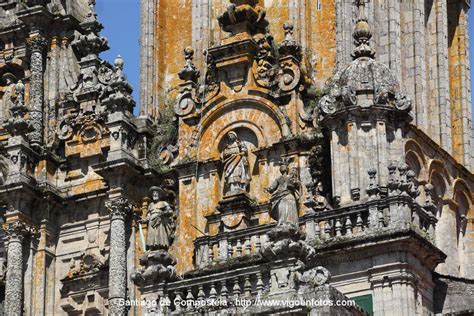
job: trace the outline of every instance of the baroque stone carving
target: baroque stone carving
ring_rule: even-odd
[[[17,80],[16,76],[9,72],[7,72],[2,75],[1,80],[1,84],[3,92],[3,94],[1,100],[1,110],[3,111],[4,115],[4,120],[7,116],[7,112],[12,106],[13,101],[15,97],[16,92],[15,91],[15,87]]]
[[[379,62],[375,61],[375,52],[370,45],[370,40],[373,36],[364,13],[363,2],[360,6],[360,14],[355,27],[353,34],[356,46],[353,51],[352,56],[354,60],[349,66],[341,70],[334,76],[334,80],[329,85],[329,93],[322,97],[319,102],[320,121],[327,117],[331,117],[337,112],[342,112],[373,108],[379,110],[387,111],[398,114],[405,120],[409,121],[411,118],[407,113],[411,111],[412,105],[411,100],[401,92],[399,84],[394,75],[387,66]]]
[[[186,61],[185,65],[178,75],[180,79],[185,82],[181,85],[181,89],[176,102],[174,109],[176,115],[181,116],[186,116],[192,113],[196,108],[196,104],[200,102],[197,97],[197,83],[200,73],[197,69],[193,63],[194,54],[194,50],[190,47],[186,47],[184,50],[185,59]]]
[[[425,202],[423,206],[426,210],[434,214],[436,213],[437,207],[435,203],[433,198],[434,192],[434,187],[432,184],[428,183],[424,186],[425,198]]]
[[[75,262],[71,264],[70,269],[63,280],[67,280],[75,278],[82,277],[88,274],[96,273],[101,270],[107,266],[96,256],[91,254],[82,253],[80,257],[79,262]]]
[[[147,233],[145,241],[140,225],[140,235],[146,251],[140,258],[140,264],[142,267],[138,269],[132,274],[131,279],[137,285],[142,286],[156,282],[179,279],[175,269],[176,259],[170,255],[168,251],[174,240],[174,236],[176,227],[176,216],[172,207],[166,200],[167,193],[163,187],[150,187],[152,201],[148,207],[146,218],[138,224],[147,223]]]
[[[248,149],[239,139],[236,132],[232,131],[227,134],[228,143],[223,150],[221,154],[221,159],[223,163],[223,179],[224,195],[229,195],[245,191],[250,181],[250,174],[248,156]]]
[[[132,112],[135,105],[135,102],[130,94],[134,91],[131,86],[126,79],[123,72],[123,68],[124,62],[119,54],[115,60],[115,68],[113,73],[109,81],[109,85],[105,88],[104,95],[106,96],[102,96],[102,103],[106,108],[109,113],[113,113],[117,111],[122,112]]]
[[[325,268],[321,266],[319,266],[305,271],[301,274],[298,277],[299,282],[302,284],[308,285],[314,287],[322,286],[326,284],[329,284],[331,277],[331,275],[329,271]]]
[[[273,184],[264,190],[272,195],[270,200],[271,206],[270,216],[277,221],[277,226],[290,226],[298,229],[299,226],[298,221],[298,201],[300,197],[301,185],[298,174],[298,170],[295,168],[289,169],[289,160],[282,160],[280,167],[281,176],[272,183]]]
[[[9,131],[11,135],[16,136],[26,136],[28,132],[31,132],[33,128],[32,126],[26,118],[26,114],[28,113],[28,107],[24,103],[24,97],[25,87],[22,81],[20,79],[15,86],[15,95],[11,96],[10,109],[10,118],[5,122],[4,127]]]
[[[146,218],[142,222],[147,224],[146,249],[149,250],[157,250],[159,249],[168,250],[174,239],[174,234],[176,227],[176,220],[174,211],[170,204],[164,200],[165,192],[161,187],[152,187],[150,189],[152,201],[148,207]]]
[[[258,51],[256,57],[256,69],[253,71],[255,80],[260,86],[267,88],[271,88],[275,84],[274,82],[277,71],[275,64],[274,54],[272,42],[274,38],[268,34],[257,33],[253,38],[258,46]]]
[[[369,197],[369,200],[373,200],[377,198],[380,191],[379,186],[376,179],[377,171],[375,168],[370,168],[368,171],[369,179],[370,177],[369,184],[369,185],[366,191]]]
[[[218,17],[218,21],[221,28],[226,32],[234,34],[242,32],[246,26],[253,32],[265,33],[269,23],[265,20],[266,13],[265,9],[256,4],[259,2],[255,0],[230,0],[231,4],[228,6],[226,11]]]
[[[75,49],[78,54],[84,59],[87,59],[92,54],[95,58],[101,52],[106,50],[109,48],[107,39],[98,35],[98,34],[103,28],[102,24],[98,22],[95,7],[95,0],[89,0],[89,11],[86,18],[86,21],[82,23],[82,25],[86,31],[86,34],[82,34],[78,36],[73,40],[71,44]]]
[[[58,124],[56,132],[60,140],[65,141],[72,139],[76,134],[83,143],[93,142],[102,138],[105,134],[109,132],[108,128],[105,125],[105,113],[100,114],[90,114],[86,115],[66,114],[62,120]]]
[[[30,118],[30,122],[32,126],[32,130],[29,135],[30,140],[33,145],[38,145],[42,143],[43,127],[43,101],[44,97],[43,66],[43,54],[47,44],[46,39],[40,35],[37,35],[29,40],[28,44],[31,51],[30,68],[31,73],[30,84],[30,110],[29,114]]]

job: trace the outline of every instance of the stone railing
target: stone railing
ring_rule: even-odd
[[[433,236],[437,220],[435,216],[417,203],[409,196],[399,195],[382,199],[373,200],[362,204],[331,210],[306,214],[300,218],[300,230],[305,233],[305,241],[327,242],[339,238],[349,238],[353,236],[360,236],[375,230],[405,228],[410,227],[427,236]],[[200,268],[237,258],[258,253],[262,246],[268,239],[267,232],[276,224],[265,224],[234,231],[222,232],[217,235],[200,237],[195,240],[195,267]]]
[[[239,268],[229,271],[218,273],[212,273],[168,284],[166,291],[164,293],[165,300],[169,302],[168,311],[172,311],[178,314],[185,312],[200,312],[203,308],[219,310],[220,309],[238,308],[238,299],[249,299],[264,295],[269,292],[272,285],[272,279],[270,270],[265,270],[259,265],[251,265],[245,267]]]
[[[258,253],[262,246],[262,244],[268,240],[268,236],[266,234],[275,224],[266,224],[235,231],[228,232],[224,232],[214,236],[206,236],[196,239],[195,244],[195,263],[197,267],[201,268],[207,265],[225,261],[230,259]]]

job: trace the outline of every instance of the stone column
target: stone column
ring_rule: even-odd
[[[126,315],[127,309],[120,301],[125,300],[127,292],[127,266],[126,243],[126,233],[125,220],[127,216],[131,211],[131,206],[127,199],[120,198],[106,202],[106,206],[110,213],[110,242],[109,277],[109,315]]]
[[[42,145],[43,119],[44,82],[43,73],[44,72],[43,65],[43,55],[48,41],[41,35],[37,35],[29,39],[29,47],[31,52],[30,67],[31,74],[30,85],[30,119],[33,130],[30,134],[30,140],[33,145]]]
[[[23,269],[23,240],[29,231],[26,225],[21,221],[18,220],[7,225],[5,231],[8,240],[7,261],[6,281],[5,292],[5,315],[11,315],[13,316],[22,315],[23,307],[23,284],[24,280]]]

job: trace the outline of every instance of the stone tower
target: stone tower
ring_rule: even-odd
[[[249,314],[398,315],[468,313],[474,304],[474,179],[472,172],[467,17],[467,1],[232,0],[228,1],[142,0],[142,51],[140,117],[132,115],[135,105],[120,55],[112,65],[99,57],[109,44],[100,34],[103,27],[96,17],[95,0],[12,0],[0,2],[0,209],[2,217],[0,298],[6,315],[76,315]],[[319,300],[332,300],[336,305],[318,306]],[[357,305],[337,306],[343,300]]]
[[[469,45],[467,17],[470,1],[422,1],[360,0],[366,2],[365,13],[374,30],[372,44],[377,53],[377,59],[390,67],[402,87],[414,100],[414,124],[459,162],[471,170],[474,166],[472,147],[472,118],[469,61]],[[172,1],[141,0],[142,10],[142,35],[141,78],[140,113],[156,115],[178,83],[177,73],[180,67],[180,57],[178,53],[182,47],[191,46],[197,52],[195,62],[201,69],[205,62],[202,51],[220,41],[226,34],[221,31],[217,17],[228,5],[228,0],[188,0]],[[334,72],[350,62],[352,47],[352,29],[358,15],[357,0],[259,0],[258,4],[266,9],[271,32],[278,42],[284,38],[283,30],[277,26],[283,21],[290,21],[295,27],[295,37],[303,47],[304,63],[309,70],[309,76],[320,90]]]

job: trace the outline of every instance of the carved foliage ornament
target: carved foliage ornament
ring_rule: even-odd
[[[31,226],[20,220],[16,220],[16,221],[8,223],[3,224],[3,229],[6,235],[9,240],[14,239],[21,239],[29,235],[34,235],[37,233],[37,229],[35,227]]]
[[[108,129],[105,125],[105,114],[93,114],[85,115],[67,114],[58,124],[56,131],[57,135],[60,140],[65,141],[72,139],[76,134],[83,143],[88,143],[96,141],[102,138],[104,134],[108,133]]]
[[[117,199],[111,200],[106,202],[105,205],[107,209],[110,213],[111,214],[111,218],[123,218],[129,214],[131,213],[132,207],[132,206],[127,199],[123,198],[119,198]]]

